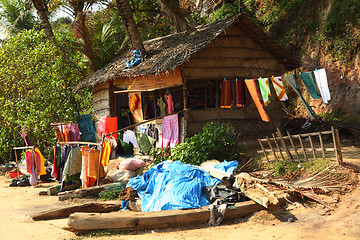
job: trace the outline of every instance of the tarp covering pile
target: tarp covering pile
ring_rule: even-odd
[[[150,211],[154,211],[178,209],[186,209],[197,208],[208,205],[210,204],[202,191],[202,187],[216,185],[221,182],[220,180],[211,176],[211,175],[195,166],[176,162],[166,161],[156,165],[142,175],[130,180],[127,186],[136,190],[141,199],[143,212]],[[234,160],[233,162],[221,163],[225,167],[231,174],[234,169],[233,167],[227,168],[226,165],[228,164],[233,166],[238,163]]]

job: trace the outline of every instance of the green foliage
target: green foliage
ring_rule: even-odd
[[[112,230],[114,231],[108,230],[96,230],[88,233],[84,234],[85,235],[74,239],[79,240],[87,237],[91,238],[95,238],[106,237],[120,235],[124,235],[129,233],[128,231],[120,230]]]
[[[326,113],[319,114],[319,115],[323,121],[328,122],[338,121],[342,121],[345,115],[345,111],[340,108],[338,108],[333,111]]]
[[[171,152],[170,147],[166,147],[168,148],[154,148],[150,150],[149,154],[153,160],[153,164],[157,164],[163,161],[169,160],[170,158]]]
[[[99,198],[104,201],[113,200],[119,199],[119,195],[121,191],[126,187],[124,186],[123,186],[119,188],[112,188],[104,190],[99,193]]]
[[[224,2],[220,8],[212,15],[214,16],[210,16],[210,22],[214,22],[219,20],[230,16],[234,14],[238,13],[239,9],[238,8],[238,2],[236,1],[237,2],[229,3]]]
[[[72,90],[73,86],[81,80],[83,76],[79,73],[77,68],[67,65],[53,45],[47,41],[45,35],[42,31],[29,30],[8,38],[0,50],[0,160],[8,161],[12,159],[12,147],[17,146],[23,146],[24,143],[21,138],[21,127],[27,128],[29,132],[30,141],[43,151],[48,147],[51,152],[51,146],[56,142],[53,130],[50,126],[50,123],[64,121],[76,121],[76,115],[78,111],[88,112],[91,107],[91,97],[90,92],[86,91],[81,94],[75,94]],[[78,68],[85,70],[85,68],[82,64],[82,55],[78,54],[70,48],[72,40],[68,35],[57,35],[58,41],[67,51],[72,61],[78,64]],[[47,157],[47,152],[45,151],[43,156]]]

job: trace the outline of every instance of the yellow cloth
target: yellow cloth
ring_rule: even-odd
[[[136,109],[136,106],[139,99],[136,94],[131,94],[129,97],[129,107],[130,111],[132,111]]]
[[[40,171],[38,175],[40,176],[41,175],[46,175],[47,173],[45,167],[45,159],[42,154],[38,148],[36,148],[35,151],[39,154],[41,162],[40,165]]]
[[[102,166],[108,166],[109,164],[110,157],[111,151],[110,141],[108,141],[103,144],[102,158],[101,160]]]

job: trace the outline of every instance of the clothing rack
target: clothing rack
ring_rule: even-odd
[[[15,147],[12,149],[16,151],[13,152],[15,152],[15,156],[17,169],[17,174],[19,177],[19,168],[18,163],[17,150],[32,149],[35,147],[33,146],[26,146],[22,147]]]
[[[63,125],[71,123],[74,123],[71,121],[69,122],[65,122],[55,123],[51,123],[50,126],[56,126]]]

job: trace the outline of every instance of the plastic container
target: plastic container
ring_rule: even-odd
[[[20,176],[21,175],[23,175],[20,171],[18,176],[18,173],[16,172],[9,172],[9,174],[10,178],[14,178]]]

